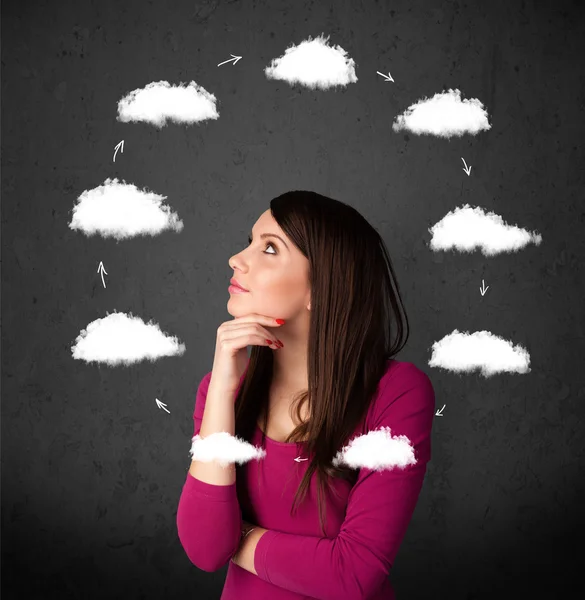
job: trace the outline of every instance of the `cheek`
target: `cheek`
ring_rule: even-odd
[[[296,303],[303,288],[296,278],[284,277],[272,277],[259,285],[258,290],[261,299],[280,302],[287,304]]]

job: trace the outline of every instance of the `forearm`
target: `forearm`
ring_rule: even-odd
[[[216,386],[211,382],[208,390],[204,412],[199,435],[203,438],[215,433],[225,432],[231,435],[235,435],[235,417],[234,402],[235,392]],[[235,464],[233,463],[223,466],[216,461],[205,462],[197,460],[193,460],[190,467],[189,472],[193,477],[208,484],[226,486],[234,484],[236,480]]]

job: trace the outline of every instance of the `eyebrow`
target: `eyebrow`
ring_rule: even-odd
[[[263,239],[269,237],[274,237],[280,240],[288,250],[290,250],[283,238],[276,234],[270,233],[264,233],[260,235],[260,238]],[[252,232],[249,233],[251,239],[253,236]]]

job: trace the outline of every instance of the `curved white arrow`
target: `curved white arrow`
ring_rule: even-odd
[[[242,57],[240,56],[236,56],[230,53],[230,54],[233,58],[234,59],[229,59],[223,62],[218,64],[217,66],[221,66],[221,65],[231,61],[231,60],[235,59],[233,63],[234,66]]]
[[[170,414],[170,410],[169,412],[166,408],[166,404],[165,404],[161,402],[157,399],[156,400],[157,405],[159,408],[163,408],[166,412]]]
[[[461,158],[465,164],[465,168],[461,169],[469,176],[470,176],[471,168],[472,168],[471,166],[467,167],[467,165],[462,156]]]
[[[101,269],[102,282],[105,289],[105,284],[103,276],[104,271],[107,274],[103,265],[103,263],[101,260],[100,263],[98,267],[98,271],[99,273]]]
[[[393,78],[392,77],[389,71],[388,75],[386,75],[377,71],[377,75],[378,74],[385,78],[385,82],[391,81],[394,82]]]
[[[118,150],[119,148],[123,154],[124,142],[124,140],[120,141],[115,147],[115,151],[113,159],[114,163],[115,162],[115,158]]]

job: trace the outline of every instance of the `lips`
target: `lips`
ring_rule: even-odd
[[[250,291],[248,290],[239,284],[235,278],[231,278],[230,281],[231,284],[236,287],[243,290],[244,291]]]

